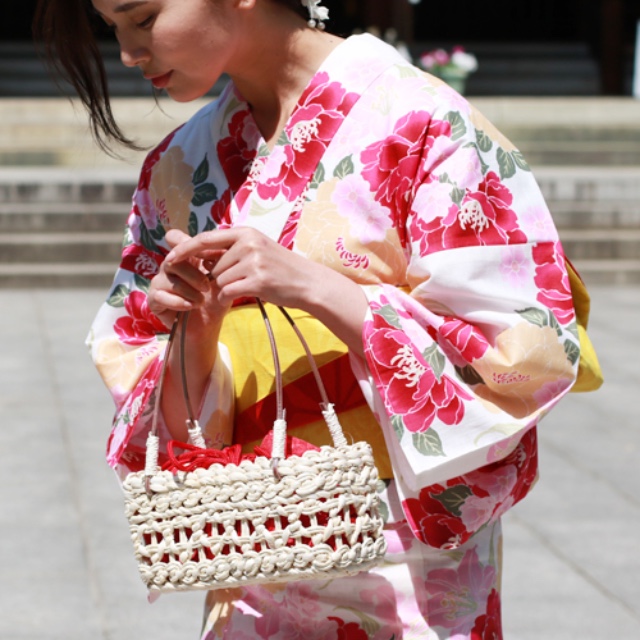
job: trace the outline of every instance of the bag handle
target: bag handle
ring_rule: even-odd
[[[188,430],[190,443],[197,448],[206,448],[200,425],[193,409],[188,390],[186,371],[185,351],[186,331],[189,312],[183,312],[176,315],[169,335],[155,401],[151,429],[147,439],[145,469],[146,485],[149,492],[149,480],[158,470],[159,445],[158,424],[162,395],[169,356],[176,339],[177,328],[182,325],[180,344],[180,366],[183,394],[188,417],[186,422]],[[279,461],[285,457],[286,431],[286,412],[284,407],[282,375],[275,336],[266,310],[262,301],[255,298],[262,315],[269,340],[275,371],[276,401],[277,410],[274,422],[271,462],[275,477],[280,478],[277,469]],[[316,363],[308,344],[298,326],[284,307],[277,307],[289,323],[302,345],[309,362],[322,399],[320,405],[322,414],[336,448],[345,447],[347,443],[333,404],[329,400]]]

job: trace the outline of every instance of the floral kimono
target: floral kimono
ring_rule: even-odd
[[[209,592],[203,637],[272,640],[500,638],[501,515],[526,495],[537,477],[536,423],[573,385],[580,353],[570,289],[558,236],[540,192],[523,157],[493,126],[447,85],[410,65],[391,48],[368,34],[347,39],[332,52],[306,88],[274,149],[268,150],[243,99],[230,83],[221,97],[164,140],[146,159],[133,200],[122,261],[108,299],[98,314],[89,339],[94,360],[114,398],[117,409],[106,457],[120,475],[143,467],[144,446],[168,331],[149,310],[145,292],[168,250],[163,236],[169,227],[196,233],[238,225],[254,227],[291,250],[335,269],[362,286],[370,307],[362,332],[366,359],[348,353],[345,346],[312,318],[296,312],[348,434],[372,443],[381,476],[380,493],[389,550],[384,565],[370,572],[328,582],[313,581]],[[239,301],[223,324],[216,363],[199,413],[206,432],[231,424],[234,441],[249,449],[267,433],[274,403],[267,342],[255,306]],[[286,386],[285,402],[293,435],[320,444],[328,441],[317,420],[314,393],[298,342],[277,326]]]

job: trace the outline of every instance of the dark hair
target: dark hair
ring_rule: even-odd
[[[88,113],[92,133],[100,148],[110,155],[115,155],[109,144],[114,142],[136,150],[142,149],[125,135],[116,122],[111,107],[108,88],[107,76],[97,37],[97,20],[89,0],[38,0],[33,22],[33,32],[37,45],[42,47],[49,66],[55,76],[71,84]]]
[[[135,150],[143,149],[124,134],[116,122],[111,107],[107,76],[97,37],[100,29],[100,22],[89,0],[38,0],[33,22],[33,32],[37,46],[41,47],[48,65],[56,79],[61,79],[71,84],[89,115],[90,126],[94,138],[102,150],[113,156],[117,155],[112,148],[113,142]],[[308,19],[308,13],[299,0],[270,0],[288,8],[304,18]]]

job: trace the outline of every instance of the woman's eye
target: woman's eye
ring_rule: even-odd
[[[151,26],[154,20],[155,16],[151,15],[144,20],[135,24],[139,28],[143,28],[143,29]]]

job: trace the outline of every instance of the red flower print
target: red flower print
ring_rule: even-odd
[[[245,181],[249,173],[256,154],[255,144],[258,134],[255,122],[249,110],[245,109],[234,114],[229,123],[229,135],[218,142],[217,147],[217,152],[221,165],[224,169],[227,180],[232,191],[237,192]]]
[[[132,345],[142,345],[156,338],[158,333],[167,333],[168,329],[164,325],[151,311],[149,308],[146,295],[139,291],[133,291],[125,298],[124,305],[129,315],[119,318],[116,322],[114,326],[115,331],[122,342]]]
[[[259,196],[265,199],[273,199],[282,191],[290,202],[296,198],[309,181],[317,166],[318,160],[323,156],[330,141],[358,98],[356,93],[348,93],[338,82],[330,82],[328,74],[320,72],[302,95],[286,128],[286,133],[290,142],[284,148],[285,160],[278,175],[257,185]]]
[[[501,609],[501,605],[499,592],[494,588],[490,594],[488,600],[486,613],[477,618],[470,636],[471,640],[502,640]]]
[[[394,127],[394,133],[383,140],[370,145],[361,153],[361,159],[364,166],[362,175],[370,185],[377,201],[390,210],[394,226],[399,232],[403,247],[407,244],[404,230],[408,212],[408,203],[412,200],[418,185],[424,181],[424,160],[437,138],[444,136],[451,137],[451,125],[445,121],[432,121],[429,112],[412,112],[400,119]]]
[[[464,417],[464,401],[471,397],[451,379],[445,375],[438,377],[423,355],[410,340],[404,331],[385,325],[370,332],[368,337],[370,348],[367,353],[372,368],[377,371],[381,379],[382,395],[390,415],[402,415],[404,426],[411,432],[425,432],[436,418],[449,425],[458,424]],[[385,322],[376,314],[374,322]]]
[[[427,222],[416,215],[412,221],[410,227],[413,238],[419,241],[421,254],[425,255],[446,249],[469,246],[519,244],[527,242],[526,235],[519,229],[517,217],[511,206],[513,199],[511,192],[500,180],[498,175],[490,171],[475,191],[467,191],[460,204],[452,204],[446,216],[433,219]]]
[[[341,619],[337,617],[330,617],[327,619],[337,623],[338,625],[337,633],[335,637],[336,640],[369,640],[369,635],[355,622],[346,623]]]
[[[424,543],[436,548],[454,548],[467,541],[471,534],[466,530],[462,521],[459,517],[447,510],[442,501],[437,500],[433,496],[438,495],[447,489],[442,485],[437,484],[421,490],[419,499],[409,498],[403,502],[404,510],[409,524],[415,536]]]
[[[536,265],[536,273],[534,280],[540,291],[536,299],[550,309],[561,324],[565,325],[572,321],[575,315],[570,287],[569,278],[566,271],[564,254],[560,242],[550,243],[550,242],[536,244],[533,248],[533,258]]]
[[[445,317],[442,325],[438,328],[437,332],[440,338],[438,342],[454,364],[457,366],[464,366],[483,356],[489,347],[489,344],[486,338],[478,328],[473,325],[454,317]]]
[[[149,279],[156,275],[163,260],[164,256],[154,251],[149,250],[140,245],[133,244],[124,248],[121,261],[121,268]]]
[[[213,220],[218,228],[228,228],[231,224],[231,220],[230,207],[232,199],[232,193],[231,189],[227,189],[220,198],[214,201],[211,207],[210,213]]]

